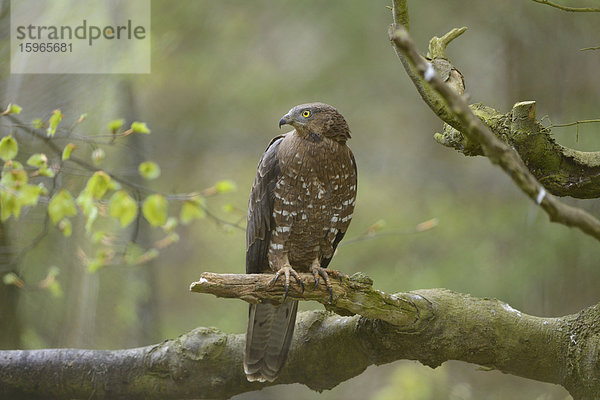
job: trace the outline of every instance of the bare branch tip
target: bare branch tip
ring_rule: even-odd
[[[464,33],[468,28],[463,26],[463,27],[459,28],[455,28],[451,30],[447,33],[441,38],[446,44],[446,45],[450,43],[450,42],[458,37]]]
[[[446,59],[446,55],[445,52],[447,47],[453,40],[457,38],[465,32],[469,28],[465,27],[455,28],[451,30],[441,37],[441,38],[436,36],[432,37],[429,42],[429,48],[428,57],[433,58],[441,58]]]

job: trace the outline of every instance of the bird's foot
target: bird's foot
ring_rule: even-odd
[[[321,267],[317,265],[312,265],[310,271],[313,275],[315,280],[315,284],[313,290],[317,288],[320,280],[319,277],[322,277],[329,292],[330,296],[330,305],[333,301],[333,289],[329,277],[338,278],[341,284],[343,278],[348,276],[345,274],[337,270],[333,270]]]
[[[273,279],[269,282],[269,286],[274,286],[282,274],[285,277],[284,284],[285,289],[284,300],[287,298],[289,290],[290,280],[290,276],[293,276],[298,284],[302,287],[302,292],[304,292],[304,284],[301,278],[297,272],[288,264],[280,268],[276,273]]]

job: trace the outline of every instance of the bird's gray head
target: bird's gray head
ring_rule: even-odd
[[[297,132],[300,136],[314,141],[321,140],[325,137],[329,138],[341,143],[345,143],[350,137],[350,131],[347,123],[343,116],[338,112],[336,108],[324,103],[315,102],[294,106],[288,113],[283,116],[279,122],[279,126],[286,125],[290,125],[295,128]]]

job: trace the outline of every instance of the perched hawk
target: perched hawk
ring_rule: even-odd
[[[294,107],[280,120],[279,126],[290,125],[295,129],[273,139],[259,162],[257,174],[250,194],[247,229],[246,273],[275,273],[274,284],[281,275],[285,280],[286,294],[291,275],[304,288],[302,281],[296,272],[311,272],[315,278],[315,288],[321,276],[331,293],[331,286],[328,275],[339,276],[337,271],[326,270],[340,241],[343,237],[352,218],[356,195],[357,173],[354,157],[346,142],[350,137],[350,130],[344,118],[334,107],[321,103],[309,103]],[[244,357],[244,369],[249,381],[274,381],[285,362],[293,334],[298,302],[289,300],[278,306],[270,304],[250,305]]]

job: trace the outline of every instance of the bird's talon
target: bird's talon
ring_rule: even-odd
[[[274,278],[269,282],[269,286],[274,286],[278,280],[282,275],[285,277],[283,285],[285,290],[283,300],[286,300],[289,294],[290,280],[290,275],[293,276],[296,281],[301,287],[304,293],[304,284],[301,278],[297,272],[290,266],[286,265],[278,270],[275,274]]]
[[[311,268],[311,271],[315,279],[315,284],[313,290],[317,288],[320,280],[319,277],[322,277],[329,293],[329,304],[333,304],[333,289],[332,285],[330,281],[330,277],[339,279],[340,283],[343,283],[343,278],[348,276],[340,271],[335,270],[331,270],[323,268],[317,265],[313,265]]]
[[[273,278],[269,283],[269,286],[274,286],[278,280],[278,279],[280,275],[279,271],[278,271]]]
[[[301,286],[302,290],[302,294],[303,292],[304,294],[305,288],[304,284],[302,280],[299,276],[295,275],[294,278],[295,278],[297,283]]]

